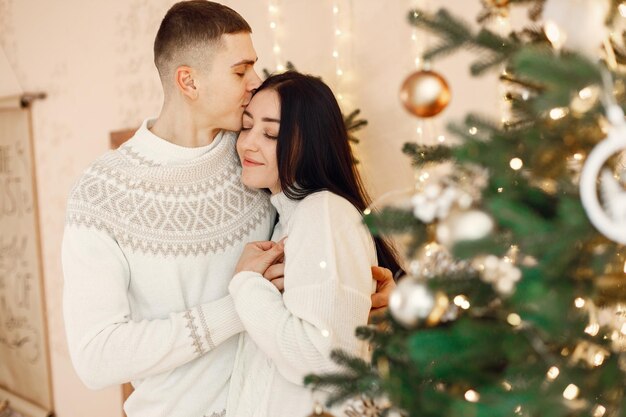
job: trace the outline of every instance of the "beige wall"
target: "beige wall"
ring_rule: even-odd
[[[40,207],[55,404],[58,417],[117,417],[121,415],[120,390],[116,387],[96,392],[85,389],[75,376],[68,357],[62,319],[62,278],[60,251],[66,196],[74,180],[91,161],[107,149],[109,131],[138,126],[143,117],[158,114],[161,96],[157,77],[152,65],[152,41],[161,18],[173,0],[0,0],[0,43],[22,91],[45,91],[49,97],[34,106],[34,128],[38,187]],[[354,80],[350,93],[371,124],[362,133],[359,151],[364,177],[375,196],[392,189],[411,185],[412,171],[400,151],[402,144],[415,138],[416,121],[403,110],[398,100],[398,86],[411,69],[410,27],[405,22],[409,1],[383,0],[353,0],[353,26]],[[335,81],[332,57],[332,4],[330,0],[283,0],[283,52],[301,70],[321,75],[332,85]],[[436,68],[448,78],[454,97],[442,119],[458,118],[469,110],[492,112],[497,108],[494,78],[471,80],[466,69],[469,55],[461,54],[437,63]],[[225,2],[248,19],[254,30],[253,38],[260,58],[257,69],[273,67],[272,43],[267,17],[267,2],[259,0],[230,0]],[[471,18],[478,8],[478,1],[461,0],[440,2]]]

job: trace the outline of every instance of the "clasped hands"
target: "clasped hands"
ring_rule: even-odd
[[[248,243],[245,247],[235,269],[235,273],[246,271],[252,271],[260,274],[274,285],[280,292],[284,292],[284,248],[287,238],[284,238],[278,242],[268,241],[260,241]],[[371,269],[373,279],[377,281],[376,292],[371,296],[372,306],[372,314],[378,313],[382,308],[383,310],[388,306],[389,297],[392,291],[396,286],[391,271],[382,267],[373,266]]]

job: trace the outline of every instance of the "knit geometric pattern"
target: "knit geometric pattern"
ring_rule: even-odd
[[[112,236],[124,250],[165,257],[194,256],[219,253],[242,241],[269,216],[270,204],[266,193],[245,187],[240,181],[241,169],[235,146],[235,135],[224,135],[222,142],[209,153],[193,160],[179,163],[160,164],[147,159],[135,151],[129,143],[102,156],[86,171],[70,193],[67,210],[67,225],[92,228],[106,232]]]

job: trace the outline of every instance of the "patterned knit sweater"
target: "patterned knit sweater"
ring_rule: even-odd
[[[240,167],[235,150],[236,134],[221,132],[210,145],[198,148],[179,147],[150,133],[146,120],[134,137],[120,148],[101,157],[80,178],[69,196],[62,254],[64,277],[64,315],[71,358],[78,374],[88,387],[97,388],[132,381],[135,390],[124,406],[128,417],[212,417],[224,415],[227,391],[237,345],[237,336],[243,329],[227,289],[245,242],[267,239],[271,234],[274,215],[266,193],[248,189],[240,183]]]

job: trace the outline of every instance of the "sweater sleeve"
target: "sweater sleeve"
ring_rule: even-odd
[[[247,271],[237,274],[231,282],[229,289],[245,329],[258,346],[275,364],[279,372],[290,382],[302,385],[304,375],[314,372],[324,372],[336,370],[336,365],[329,358],[331,350],[338,348],[360,355],[359,342],[354,335],[356,327],[366,324],[371,305],[372,282],[370,266],[375,263],[375,252],[372,238],[362,223],[360,214],[348,201],[328,192],[321,192],[306,198],[297,208],[291,219],[285,250],[285,290],[283,295],[269,282],[259,274]]]
[[[96,389],[144,378],[174,369],[202,355],[233,335],[243,331],[243,327],[235,311],[233,302],[230,296],[191,308],[186,311],[172,312],[169,316],[158,319],[137,321],[131,320],[128,290],[130,279],[129,266],[123,253],[115,240],[106,232],[92,228],[66,226],[62,248],[62,258],[64,277],[63,308],[69,351],[77,374],[89,388]]]

